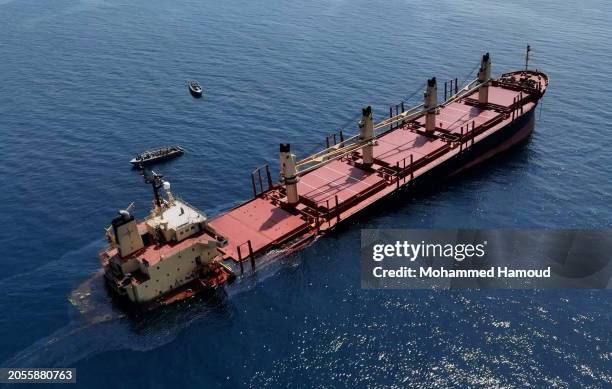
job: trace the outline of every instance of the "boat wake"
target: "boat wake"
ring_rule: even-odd
[[[136,313],[127,313],[118,308],[112,301],[103,302],[111,299],[105,289],[102,274],[98,273],[88,280],[70,295],[69,299],[76,309],[67,325],[31,345],[3,363],[3,367],[33,367],[38,366],[53,367],[72,366],[80,360],[103,352],[119,350],[147,351],[157,348],[174,340],[179,333],[201,319],[221,320],[221,317],[231,316],[231,311],[227,310],[224,296],[207,296],[176,304],[154,312]]]
[[[171,342],[183,331],[199,321],[206,321],[206,325],[225,324],[232,316],[235,309],[231,303],[231,297],[248,291],[285,268],[299,265],[301,256],[288,250],[275,250],[258,259],[256,271],[252,272],[250,268],[232,284],[214,293],[206,294],[150,312],[131,313],[120,307],[107,291],[104,282],[103,272],[99,271],[83,282],[67,297],[73,308],[69,323],[51,334],[39,340],[2,363],[2,367],[60,367],[73,366],[79,361],[100,353],[119,350],[148,351],[155,349]]]

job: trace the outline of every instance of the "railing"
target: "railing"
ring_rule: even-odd
[[[401,103],[389,107],[389,118],[393,118],[394,116],[398,116],[404,112],[405,111],[404,106],[404,101],[399,102]],[[403,126],[405,122],[405,119],[402,119],[401,122],[397,122],[393,123],[390,124],[390,129],[396,128],[399,126]],[[394,112],[394,107],[395,109],[395,115]]]
[[[252,186],[254,198],[257,198],[265,192],[263,183],[262,174],[261,175],[262,170],[265,170],[267,181],[268,187],[267,191],[273,188],[273,183],[268,164],[258,167],[251,172],[251,176]],[[259,187],[257,186],[257,182],[259,183]],[[256,176],[258,179],[257,181]]]
[[[331,146],[328,137],[326,142],[328,147],[301,160],[296,163],[297,172],[299,177],[311,171],[332,161],[343,157],[353,152],[362,147],[366,146],[375,142],[376,134],[373,138],[365,140],[360,140],[358,134],[346,139],[342,138],[339,142]],[[395,114],[392,106],[390,109],[390,118],[384,120],[374,125],[374,130],[378,130],[386,128],[393,129],[395,125],[399,123],[403,124],[416,118],[425,113],[424,104],[417,105],[404,111],[403,102],[395,106]],[[455,92],[449,96],[448,89],[445,83],[445,101],[437,107],[443,107],[459,99],[472,93],[486,82],[480,82],[476,79],[467,83],[463,88],[459,89],[457,79],[450,83],[450,93]]]
[[[340,143],[344,142],[344,138],[343,131],[341,128],[338,132],[331,133],[326,136],[326,148],[328,149],[332,146],[334,146]]]
[[[420,104],[407,110],[400,113],[382,121],[374,125],[375,130],[387,127],[387,126],[391,127],[395,123],[400,122],[404,122],[409,121],[419,116],[425,112],[424,104]],[[391,114],[393,109],[391,106],[390,110]]]
[[[243,262],[247,260],[248,259],[250,259],[252,272],[253,271],[255,271],[255,263],[254,254],[251,242],[251,240],[249,240],[245,242],[236,246],[236,250],[238,255],[238,261],[240,266],[241,276],[244,272],[244,267]],[[244,247],[246,244],[248,251],[248,255],[244,258],[243,259],[242,254],[241,247]]]
[[[448,97],[448,96],[453,95],[453,88],[454,90],[454,95],[458,94],[458,80],[456,77],[454,80],[450,80],[445,82],[444,85],[444,100],[446,101]]]

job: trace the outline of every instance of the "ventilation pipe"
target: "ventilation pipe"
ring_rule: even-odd
[[[362,118],[359,123],[359,127],[360,131],[359,136],[359,142],[370,141],[362,147],[363,164],[366,166],[371,166],[373,163],[373,149],[374,147],[371,141],[373,140],[374,136],[374,127],[372,111],[371,106],[362,109]]]
[[[437,88],[436,77],[427,80],[427,87],[424,94],[424,108],[427,110],[426,115],[426,133],[432,133],[435,129],[435,122],[436,112],[438,104],[437,101]]]
[[[297,188],[297,183],[299,179],[297,172],[295,160],[295,155],[290,153],[290,144],[280,144],[280,165],[281,169],[280,176],[280,182],[285,185],[288,204],[294,204],[298,203],[299,199]]]
[[[489,53],[486,53],[482,58],[480,67],[478,75],[478,83],[485,83],[479,87],[479,103],[484,104],[488,104],[488,97],[489,87],[491,76],[491,61]]]

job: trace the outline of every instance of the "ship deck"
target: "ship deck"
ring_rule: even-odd
[[[201,243],[206,244],[210,241],[216,240],[211,236],[204,232],[203,232],[176,243],[167,243],[162,245],[150,244],[144,247],[140,250],[124,258],[126,260],[133,258],[140,262],[146,261],[148,266],[154,266],[164,259],[184,250],[189,250],[194,245]],[[139,230],[143,228],[139,226]]]
[[[362,194],[369,189],[378,185],[384,181],[382,177],[374,172],[370,172],[349,164],[344,161],[336,160],[303,176],[298,183],[298,192],[308,200],[314,204],[328,209],[335,204],[337,198],[338,203],[343,203],[349,199]]]
[[[436,129],[432,135],[424,133],[424,115],[378,134],[374,150],[375,163],[371,167],[365,168],[359,164],[360,151],[330,162],[303,175],[298,183],[299,202],[296,207],[287,205],[284,196],[284,189],[279,185],[275,185],[260,193],[255,190],[255,198],[211,220],[210,225],[229,240],[228,246],[222,249],[226,259],[241,262],[258,255],[270,248],[280,246],[288,242],[311,237],[333,228],[336,224],[389,194],[407,185],[440,164],[468,149],[497,131],[507,126],[535,107],[538,97],[530,90],[525,90],[497,81],[489,89],[489,104],[483,106],[477,103],[478,92],[442,106],[436,116]],[[537,74],[529,73],[541,85],[538,91],[543,93],[547,84],[547,78],[537,78]]]
[[[236,260],[248,257],[250,252],[258,252],[268,247],[294,233],[307,227],[307,223],[301,216],[290,213],[263,198],[257,198],[213,219],[209,223],[213,228],[223,234],[231,244],[220,250],[227,256]]]

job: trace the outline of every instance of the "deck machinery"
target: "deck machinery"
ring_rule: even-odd
[[[293,154],[289,144],[281,144],[279,149],[280,179],[274,184],[268,165],[257,169],[252,174],[253,199],[211,219],[198,220],[198,232],[180,242],[164,239],[157,241],[154,236],[148,244],[164,248],[170,255],[205,241],[212,248],[205,262],[190,259],[195,273],[188,279],[167,271],[164,276],[170,280],[182,279],[164,289],[158,289],[146,299],[137,300],[127,293],[132,301],[166,303],[191,296],[201,289],[211,285],[220,285],[237,275],[256,269],[259,256],[273,249],[298,249],[358,212],[398,190],[413,188],[459,172],[499,153],[526,139],[533,130],[536,106],[546,91],[549,79],[544,73],[527,69],[503,74],[497,78],[491,78],[491,58],[488,53],[482,56],[477,78],[460,88],[455,80],[445,83],[444,100],[438,103],[437,79],[433,78],[427,81],[422,104],[406,109],[401,104],[385,119],[375,124],[371,107],[362,108],[358,134],[345,139],[342,133],[325,149],[300,160]],[[116,240],[102,256],[108,275],[111,263],[121,264],[126,262],[117,251],[119,244]],[[125,285],[131,284],[136,276],[119,271],[115,265],[115,275],[107,277],[119,292],[116,279],[120,278]],[[130,253],[129,258],[140,258],[148,252],[146,245]],[[186,203],[179,203],[170,196],[160,207],[171,207],[176,204],[185,209]]]

